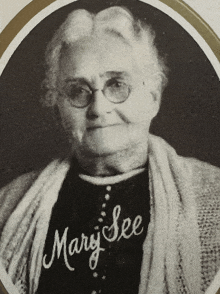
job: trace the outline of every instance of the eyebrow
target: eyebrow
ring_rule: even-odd
[[[124,71],[108,71],[103,74],[101,74],[101,78],[106,76],[112,78],[131,78],[131,75],[128,73]],[[85,84],[90,85],[91,82],[86,78],[84,77],[69,77],[65,79],[66,84],[67,83],[70,82],[83,83],[87,83]]]
[[[71,82],[81,83],[85,83],[89,85],[89,80],[85,78],[81,77],[69,77],[65,79],[65,81],[66,83]]]
[[[102,76],[106,75],[112,77],[131,77],[130,74],[124,71],[108,71],[104,74],[100,76]]]

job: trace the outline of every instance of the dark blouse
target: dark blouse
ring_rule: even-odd
[[[78,175],[77,169],[72,166],[68,173],[59,193],[58,199],[53,209],[45,244],[43,265],[37,294],[56,294],[60,293],[89,294],[101,293],[106,294],[137,294],[140,281],[140,274],[143,251],[142,246],[146,236],[150,217],[148,172],[147,170],[124,181],[111,185],[95,185],[81,179]]]

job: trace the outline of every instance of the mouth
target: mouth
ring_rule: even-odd
[[[108,128],[120,125],[118,124],[111,124],[109,125],[96,125],[87,127],[88,132],[89,131],[97,129],[101,129]]]

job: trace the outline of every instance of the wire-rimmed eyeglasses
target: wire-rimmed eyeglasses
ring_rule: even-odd
[[[118,81],[114,79],[110,79],[110,80],[106,82],[103,88],[104,89],[92,89],[89,85],[85,84],[84,85],[70,81],[66,83],[66,84],[59,93],[63,96],[67,98],[72,106],[78,108],[84,108],[88,106],[92,101],[95,92],[100,91],[102,91],[105,98],[109,100],[111,103],[118,104],[125,102],[128,98],[130,94],[131,90],[131,86],[124,82]]]

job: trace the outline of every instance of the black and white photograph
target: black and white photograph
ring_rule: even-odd
[[[220,286],[220,82],[220,64],[217,57],[201,35],[183,17],[160,1],[116,0],[57,0],[43,10],[24,27],[23,34],[18,35],[6,51],[0,65],[1,132],[0,159],[0,278],[8,294],[215,294]]]

